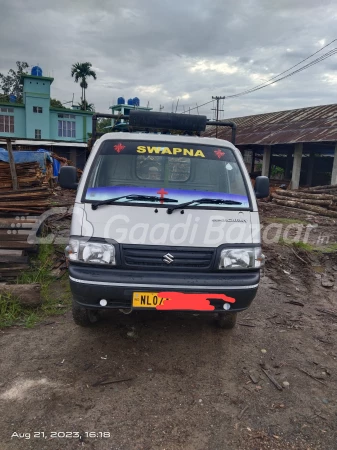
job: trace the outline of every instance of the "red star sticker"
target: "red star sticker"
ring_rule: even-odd
[[[119,143],[115,145],[114,148],[118,154],[119,153],[123,150],[124,150],[125,146],[121,143]]]
[[[215,151],[214,152],[219,159],[221,159],[225,154],[225,152],[224,152],[219,149]]]

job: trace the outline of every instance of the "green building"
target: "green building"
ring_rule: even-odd
[[[31,71],[31,75],[22,75],[21,82],[23,89],[23,103],[18,103],[13,95],[10,96],[10,102],[0,102],[0,147],[6,147],[6,139],[11,138],[14,150],[32,150],[42,148],[52,151],[71,160],[79,167],[83,167],[86,159],[87,144],[92,128],[92,118],[93,112],[80,110],[75,108],[55,108],[50,105],[50,94],[53,78],[43,76],[41,68],[34,66]]]

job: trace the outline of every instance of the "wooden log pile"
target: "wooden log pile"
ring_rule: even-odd
[[[38,162],[28,162],[22,163],[15,164],[16,171],[18,183],[19,187],[24,188],[34,187],[38,186],[42,186],[45,177]],[[0,161],[0,190],[12,188],[12,179],[10,170],[9,163]]]
[[[273,202],[280,205],[309,211],[320,214],[320,215],[330,217],[337,218],[337,185],[331,185],[327,186],[318,186],[294,191],[288,190],[277,189],[271,194]]]
[[[14,279],[23,271],[29,269],[29,252],[36,252],[37,246],[33,243],[28,241],[28,237],[39,218],[37,216],[25,215],[18,216],[15,214],[7,214],[0,214],[0,281],[3,280]]]
[[[38,188],[11,190],[0,190],[0,212],[27,213],[31,213],[40,214],[50,208],[50,200],[49,202],[50,193],[49,189],[45,187],[36,187]]]

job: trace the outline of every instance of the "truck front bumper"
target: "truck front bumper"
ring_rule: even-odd
[[[193,274],[189,272],[177,273],[166,273],[159,271],[134,271],[114,269],[103,267],[93,267],[76,264],[70,264],[69,268],[70,282],[73,299],[83,307],[98,309],[131,309],[133,292],[177,292],[187,294],[206,294],[211,299],[209,303],[215,307],[214,312],[224,312],[224,301],[216,298],[223,294],[236,300],[231,305],[230,311],[241,311],[249,307],[257,292],[260,276],[260,270],[243,272],[211,273],[201,273]],[[107,305],[103,308],[99,303],[101,299],[107,300]]]

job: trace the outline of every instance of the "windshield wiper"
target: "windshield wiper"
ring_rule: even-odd
[[[119,200],[124,198],[129,201],[135,200],[142,201],[154,202],[158,201],[163,202],[178,202],[178,200],[169,198],[163,198],[156,196],[152,196],[140,195],[133,194],[125,196],[117,197],[100,201],[93,203],[92,204],[92,209],[95,210],[100,206],[104,205],[108,205],[114,203]]]
[[[242,203],[237,201],[209,198],[200,198],[202,199],[197,199],[184,203],[168,208],[167,213],[171,215],[173,211],[177,209],[182,209],[190,205],[195,204],[212,204],[237,205],[241,205]]]

